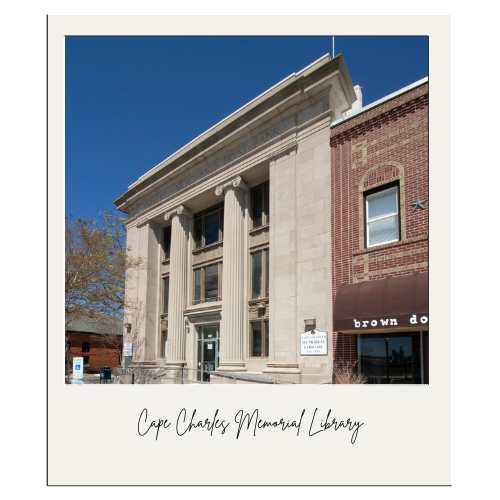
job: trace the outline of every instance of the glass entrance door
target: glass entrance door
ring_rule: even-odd
[[[210,372],[215,370],[219,363],[219,328],[217,323],[213,325],[203,325],[198,328],[198,350],[198,380],[206,382],[210,381]]]

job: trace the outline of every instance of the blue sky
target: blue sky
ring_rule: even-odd
[[[193,138],[286,76],[302,68],[331,50],[331,37],[88,37],[66,37],[66,213],[72,217],[95,218],[101,211],[114,211],[113,200],[125,192],[128,185],[154,165]],[[343,53],[353,82],[362,86],[365,105],[428,75],[428,39],[424,37],[344,37],[335,37],[335,53]]]

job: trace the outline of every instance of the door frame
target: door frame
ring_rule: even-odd
[[[204,366],[204,344],[208,342],[215,342],[216,348],[215,357],[215,362],[217,368],[218,364],[219,357],[220,351],[219,352],[220,339],[220,322],[211,322],[209,323],[204,323],[196,326],[197,335],[196,342],[196,356],[197,376],[197,380],[203,382]],[[216,326],[216,334],[215,338],[204,338],[204,334],[203,330],[207,327],[213,327]],[[200,360],[200,352],[202,358]]]

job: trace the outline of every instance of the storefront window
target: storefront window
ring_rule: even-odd
[[[378,335],[368,334],[359,336],[359,360],[361,372],[367,379],[368,383],[391,384],[417,384],[422,383],[421,344],[420,332],[413,334],[394,334]]]

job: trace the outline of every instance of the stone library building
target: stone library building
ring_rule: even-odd
[[[406,105],[407,94],[426,90],[425,84],[363,109],[361,89],[353,84],[342,56],[325,55],[300,71],[290,75],[179,149],[136,180],[114,204],[127,215],[127,250],[134,264],[127,270],[124,324],[124,360],[136,383],[333,383],[336,366],[348,363],[370,383],[423,383],[426,378],[428,332],[428,313],[424,306],[412,303],[428,299],[426,285],[422,280],[427,261],[427,160],[421,149],[390,159],[392,151],[412,149],[414,132],[421,142],[423,131],[411,121],[414,114],[422,115],[421,103]],[[383,305],[361,300],[372,292],[349,288],[378,282],[385,291]],[[379,321],[400,320],[398,328],[372,328],[374,310]],[[365,339],[390,338],[388,352],[369,342]],[[390,296],[403,287],[409,297],[404,306]],[[418,327],[401,319],[408,313],[418,316]],[[359,332],[352,325],[354,320],[370,326]],[[400,377],[401,364],[411,374],[407,380]],[[386,285],[399,278],[408,280],[402,285]],[[386,143],[381,138],[385,124],[389,122]],[[369,307],[365,315],[358,309]],[[378,356],[370,357],[371,348]]]

